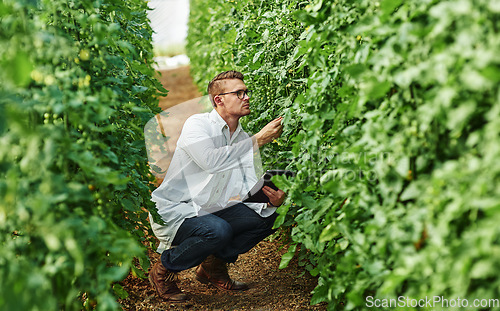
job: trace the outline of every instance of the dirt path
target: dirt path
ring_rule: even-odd
[[[229,267],[229,273],[234,279],[250,283],[250,290],[238,293],[224,292],[200,283],[193,278],[194,268],[179,273],[179,287],[191,297],[187,303],[178,305],[166,303],[159,299],[147,279],[141,279],[130,275],[121,283],[129,294],[128,299],[119,300],[124,310],[247,310],[326,310],[325,304],[310,306],[311,292],[317,284],[317,279],[311,276],[294,259],[286,269],[278,269],[282,254],[287,251],[279,241],[264,240],[246,254],[241,255],[237,262]],[[161,79],[164,86],[170,91],[168,96],[160,100],[160,105],[163,109],[200,96],[189,75],[189,67],[182,67],[174,70],[163,71]],[[150,249],[149,254],[152,264],[159,260],[159,255]]]
[[[160,71],[161,75],[160,80],[163,86],[169,91],[167,96],[160,99],[159,106],[164,110],[180,103],[202,96],[202,95],[194,84],[189,72],[189,66],[183,66],[178,68],[169,70]]]

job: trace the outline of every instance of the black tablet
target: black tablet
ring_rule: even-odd
[[[265,195],[262,189],[264,186],[268,186],[274,189],[274,190],[278,190],[278,188],[271,180],[272,177],[276,175],[283,175],[287,177],[291,177],[295,174],[288,170],[267,170],[259,180],[254,186],[248,193],[243,200],[243,202],[261,203],[265,203],[269,202],[269,198]]]

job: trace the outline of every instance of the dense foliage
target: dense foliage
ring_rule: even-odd
[[[141,0],[124,1],[108,0],[81,1],[41,0],[37,1],[5,0],[0,3],[0,160],[0,310],[82,310],[82,303],[88,310],[97,304],[99,310],[118,310],[115,294],[126,295],[116,282],[123,279],[132,268],[138,274],[143,272],[131,264],[134,257],[148,265],[142,244],[147,230],[147,213],[143,207],[150,208],[150,183],[142,129],[158,105],[157,94],[165,91],[155,78],[152,63],[151,29],[146,15],[147,3]]]
[[[281,215],[276,223],[289,230],[293,243],[282,262],[283,267],[299,249],[312,274],[320,276],[311,302],[328,301],[330,309],[361,309],[369,307],[367,297],[420,299],[429,296],[441,296],[448,299],[467,298],[471,304],[474,299],[500,298],[500,225],[500,53],[500,2],[487,0],[433,1],[369,0],[258,1],[215,0],[207,1],[192,0],[188,49],[195,79],[202,89],[217,72],[230,69],[241,70],[246,76],[246,83],[254,92],[252,118],[245,121],[247,128],[255,133],[274,116],[284,115],[285,132],[277,142],[262,151],[267,168],[287,168],[298,172],[293,180],[277,180],[288,193],[287,204],[279,209]]]

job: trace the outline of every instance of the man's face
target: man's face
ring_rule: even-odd
[[[222,105],[218,105],[222,112],[229,116],[236,117],[241,117],[250,114],[249,98],[245,93],[242,97],[242,99],[238,98],[237,93],[229,93],[230,92],[235,92],[241,90],[248,90],[243,81],[239,79],[228,79],[224,81],[224,85],[222,93],[228,93],[228,94],[223,95],[219,95],[221,99]]]

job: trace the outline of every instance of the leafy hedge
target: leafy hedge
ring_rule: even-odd
[[[246,74],[246,83],[254,92],[252,118],[245,121],[250,131],[256,132],[271,118],[283,114],[285,127],[283,137],[262,151],[265,164],[271,168],[281,167],[298,171],[294,180],[277,180],[288,192],[287,204],[279,209],[280,215],[276,224],[288,229],[293,243],[281,262],[283,267],[300,248],[300,257],[309,259],[307,265],[313,275],[320,276],[311,303],[328,301],[330,309],[363,309],[369,307],[368,297],[420,299],[433,296],[441,296],[448,299],[467,298],[471,309],[473,299],[500,298],[500,225],[500,82],[500,6],[498,1],[481,0],[441,1],[422,0],[414,1],[389,0],[373,1],[316,0],[308,2],[280,1],[192,0],[187,50],[195,80],[203,88],[214,74],[222,70],[237,69]]]
[[[99,310],[119,309],[111,285],[125,277],[131,268],[138,274],[143,273],[131,263],[134,256],[147,268],[148,262],[142,243],[148,230],[145,207],[150,208],[150,183],[142,129],[158,106],[157,94],[165,91],[154,77],[152,62],[151,29],[146,15],[147,3],[141,0],[125,1],[108,0],[78,1],[45,0],[35,1],[4,0],[0,5],[0,77],[0,233],[0,281],[0,310],[73,310],[90,309],[97,304]],[[112,286],[118,295],[126,295],[118,283]]]

